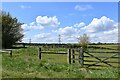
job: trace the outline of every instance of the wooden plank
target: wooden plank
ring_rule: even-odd
[[[73,60],[81,60],[78,58],[70,58]]]
[[[80,55],[78,54],[72,54],[75,55]]]
[[[71,64],[71,49],[68,49],[68,64]]]
[[[99,53],[97,54],[102,53],[106,54],[105,53],[107,54],[111,54],[118,53],[120,52],[100,52],[94,51],[96,52],[92,51],[89,51],[89,53]]]
[[[97,64],[101,62],[106,64],[110,66],[112,66],[112,65],[106,62],[103,62],[108,59],[110,58],[104,58],[106,59],[102,60],[95,56],[87,52],[85,53],[97,59],[98,60],[100,61],[98,62],[97,62],[94,64],[87,66],[89,67]],[[116,56],[116,55],[117,54],[113,55]],[[112,57],[113,57],[113,56],[112,55]]]
[[[109,66],[101,65],[96,64],[92,66],[99,66],[103,67],[107,67]],[[93,65],[91,64],[83,64],[87,66]]]
[[[99,65],[97,64],[93,66],[95,66],[105,67],[109,67],[105,65]],[[120,68],[119,66],[111,66],[114,68]],[[89,66],[91,64],[84,64],[85,66]]]
[[[48,52],[44,51],[41,51],[41,53],[52,54],[67,54],[67,52],[50,52],[46,51]]]
[[[109,58],[109,57],[97,56],[99,58]],[[85,56],[84,57],[89,58],[93,58],[95,57],[89,56]],[[120,57],[110,57],[113,58],[120,58]]]
[[[90,60],[83,60],[86,62],[98,62],[100,61]],[[120,63],[120,62],[116,62],[110,61],[106,61],[104,62],[111,63]]]
[[[74,56],[75,52],[73,48],[72,51],[72,56],[73,60],[72,58],[72,63],[76,63],[75,62],[74,58],[75,60],[75,54]]]
[[[2,49],[1,52],[9,52],[11,58],[12,56],[12,49]]]

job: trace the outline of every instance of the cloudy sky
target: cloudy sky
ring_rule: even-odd
[[[4,3],[6,2],[2,3],[2,7],[4,11],[10,12],[11,15],[18,18],[20,22],[24,23],[22,26],[23,30],[23,34],[25,35],[23,39],[23,42],[29,42],[29,40],[30,38],[32,42],[39,43],[58,43],[58,36],[60,33],[62,43],[76,43],[78,42],[77,38],[81,35],[85,33],[89,35],[91,43],[92,42],[106,42],[104,43],[111,42],[118,42],[118,29],[117,25],[118,19],[118,3],[116,2],[57,2],[59,3],[53,2],[44,2],[46,3],[40,2],[13,2],[9,3],[9,2]]]

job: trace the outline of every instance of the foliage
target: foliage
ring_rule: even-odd
[[[80,44],[83,48],[84,49],[86,49],[89,43],[90,43],[89,36],[86,34],[81,35],[78,39]]]
[[[22,37],[23,39],[22,28],[21,27],[22,23],[18,22],[18,19],[17,18],[13,18],[10,14],[3,11],[1,15],[2,17],[2,47],[5,48],[11,48],[13,44],[15,44],[17,42],[21,41]]]

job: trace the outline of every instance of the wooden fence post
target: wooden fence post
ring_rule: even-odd
[[[12,50],[9,51],[11,52],[9,52],[11,57],[12,57]]]
[[[39,48],[38,52],[38,56],[40,60],[41,58],[41,48]]]
[[[71,64],[71,49],[68,49],[68,64]]]
[[[25,43],[23,43],[23,47],[25,48]]]
[[[75,51],[76,50],[72,49],[72,63],[75,63]]]
[[[79,50],[79,62],[81,65],[82,66],[83,66],[84,60],[83,52],[83,48],[81,47]]]

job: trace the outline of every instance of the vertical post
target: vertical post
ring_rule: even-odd
[[[12,57],[12,50],[10,50],[10,57]]]
[[[39,48],[38,55],[39,59],[41,59],[41,48]]]
[[[25,48],[25,43],[23,43],[23,47]]]
[[[83,52],[83,48],[81,47],[79,50],[79,62],[81,65],[82,66],[83,66],[84,60]]]
[[[25,48],[25,43],[23,43],[23,47]]]
[[[75,63],[75,52],[73,48],[72,51],[72,63]]]
[[[71,49],[68,49],[68,64],[71,64]]]

